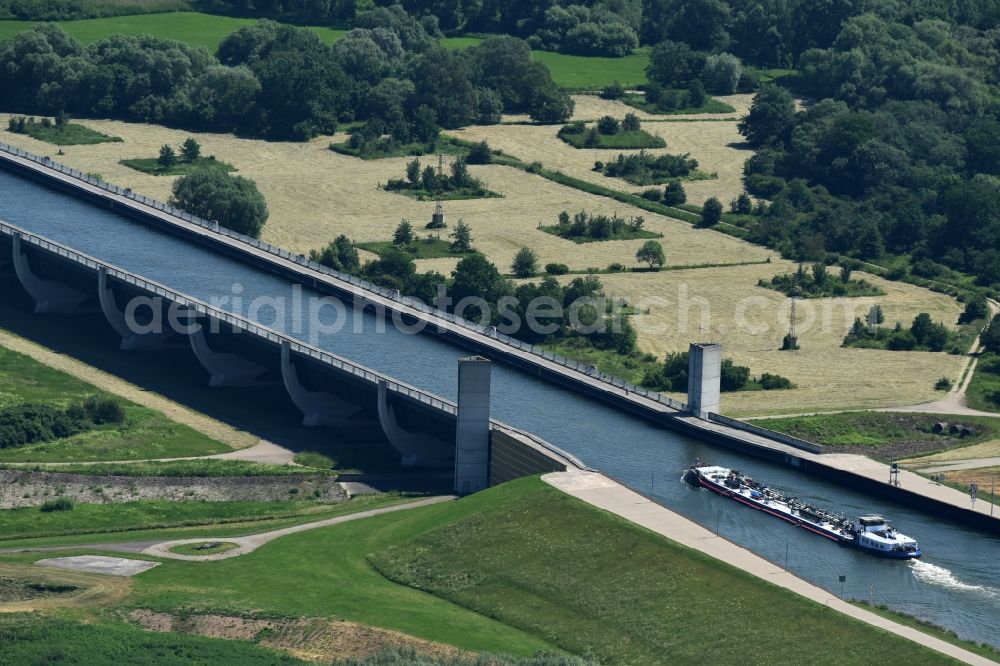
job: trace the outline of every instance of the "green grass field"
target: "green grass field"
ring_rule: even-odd
[[[266,531],[293,524],[298,524],[392,504],[405,499],[395,494],[356,497],[344,502],[329,504],[307,501],[174,502],[162,500],[147,500],[115,504],[77,504],[72,511],[42,513],[37,507],[0,510],[0,547],[14,547],[32,545],[77,544],[113,541],[130,541],[153,537],[162,539],[196,537],[203,535],[225,537]],[[176,529],[198,527],[198,530]]]
[[[181,157],[173,164],[169,166],[162,166],[157,158],[145,158],[120,160],[121,164],[133,169],[156,176],[166,175],[170,176],[177,175],[186,175],[197,170],[211,168],[232,172],[237,170],[231,165],[217,160],[213,157],[200,157],[193,160],[188,160]]]
[[[565,126],[558,132],[557,136],[566,143],[580,149],[626,149],[665,148],[667,144],[662,138],[650,134],[643,130],[626,131],[621,130],[614,134],[608,135],[598,133],[592,136],[596,139],[595,145],[588,145],[589,131],[573,132],[568,130],[573,126]]]
[[[238,543],[219,541],[206,541],[197,543],[183,544],[170,548],[170,552],[184,555],[197,556],[207,556],[222,553],[239,547]]]
[[[621,100],[626,104],[651,114],[668,116],[673,115],[704,114],[718,114],[735,113],[735,108],[730,105],[711,97],[707,97],[704,104],[698,107],[688,107],[666,110],[661,109],[655,104],[646,102],[644,94],[627,94]]]
[[[865,644],[869,662],[945,662],[925,649],[845,617],[565,495],[534,478],[512,482],[440,508],[437,528],[419,533],[369,557],[376,567],[390,577],[546,638],[563,649],[579,654],[590,653],[604,664],[721,663],[856,663],[856,655],[842,646]]]
[[[0,462],[74,462],[108,460],[127,460],[208,455],[230,451],[229,447],[186,426],[172,421],[161,413],[123,400],[127,418],[124,425],[106,425],[72,437],[0,450]],[[62,407],[101,392],[94,386],[37,362],[22,354],[0,347],[0,405],[4,406],[22,402],[43,402]]]
[[[988,417],[962,416],[961,423],[973,426],[974,434],[965,438],[932,432],[934,424],[944,419],[941,415],[909,413],[871,412],[849,412],[841,413],[754,420],[754,424],[837,449],[852,450],[881,459],[901,458],[979,443],[995,437],[1000,424]]]
[[[30,614],[0,614],[0,642],[3,646],[0,664],[57,664],[88,666],[95,664],[155,664],[162,666],[270,666],[280,664],[309,664],[289,655],[244,642],[172,633],[153,633],[115,620],[94,623]]]
[[[368,242],[358,243],[356,247],[381,255],[393,249],[405,251],[415,259],[422,259],[448,257],[460,258],[475,253],[474,251],[466,252],[452,251],[450,243],[444,239],[436,238],[429,239],[425,238],[420,238],[406,245],[398,246],[389,241],[379,242]]]
[[[151,34],[161,38],[178,40],[197,46],[204,46],[213,54],[222,38],[241,27],[255,23],[255,19],[235,18],[195,12],[174,12],[170,13],[137,15],[59,22],[60,26],[76,39],[88,44],[115,33],[132,35]],[[628,87],[645,81],[645,69],[649,60],[648,49],[641,49],[623,58],[585,57],[538,51],[533,56],[550,67],[554,80],[561,86],[575,90],[596,90],[617,80]],[[8,38],[36,22],[8,21],[0,21],[0,40]],[[480,38],[459,37],[442,39],[443,46],[454,49],[466,48],[482,42]],[[346,31],[314,26],[309,28],[328,44],[342,36]]]
[[[53,124],[46,126],[39,122],[25,124],[23,133],[35,139],[61,146],[66,145],[87,145],[110,142],[121,142],[122,138],[110,136],[76,123],[67,123],[60,127]]]
[[[195,46],[203,46],[214,54],[220,41],[228,34],[244,26],[256,23],[256,19],[234,18],[196,12],[174,12],[170,13],[137,15],[57,22],[70,35],[83,43],[88,44],[116,33],[131,35],[149,34],[157,37],[182,41]],[[0,39],[5,39],[35,22],[13,21],[0,21]],[[346,32],[320,27],[310,27],[325,43],[330,44]]]
[[[966,392],[968,406],[976,410],[992,412],[1000,412],[1000,355],[989,353],[983,353],[980,357],[973,375]]]

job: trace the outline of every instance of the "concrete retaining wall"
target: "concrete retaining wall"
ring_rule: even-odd
[[[538,474],[567,471],[569,464],[558,462],[555,458],[520,438],[494,428],[491,432],[490,465],[490,487],[518,478]]]

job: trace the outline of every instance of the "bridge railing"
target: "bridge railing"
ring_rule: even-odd
[[[602,372],[592,365],[581,363],[496,331],[495,327],[478,324],[431,306],[416,298],[401,295],[398,290],[386,288],[349,274],[334,270],[310,259],[303,254],[297,254],[253,237],[242,234],[169,205],[113,184],[95,176],[59,163],[46,156],[42,157],[0,141],[0,150],[37,163],[96,187],[131,200],[210,231],[236,240],[335,279],[380,296],[427,315],[440,318],[463,328],[494,339],[503,344],[544,359],[597,380],[679,411],[687,411],[686,405],[660,393],[643,388]]]
[[[212,318],[224,323],[239,331],[243,331],[277,344],[287,342],[292,350],[374,384],[384,380],[390,390],[451,415],[457,415],[457,407],[453,402],[399,381],[341,357],[289,337],[283,334],[234,314],[175,291],[158,283],[146,279],[5,222],[0,221],[0,233],[11,236],[17,235],[24,242],[96,271],[104,269],[108,275],[148,293],[177,303],[181,306],[202,316]]]

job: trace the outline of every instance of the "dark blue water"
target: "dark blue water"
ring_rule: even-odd
[[[846,596],[883,603],[956,631],[963,637],[1000,646],[1000,539],[938,520],[892,503],[678,435],[567,390],[540,381],[512,368],[494,365],[492,405],[494,417],[534,433],[572,453],[590,465],[644,493],[652,492],[658,502],[737,542],[835,594],[840,594],[839,575],[848,577],[842,589]],[[0,170],[0,219],[4,220],[201,299],[249,316],[248,307],[254,296],[285,297],[290,304],[293,283],[159,232],[121,216]],[[883,560],[841,547],[770,517],[682,484],[681,473],[696,458],[742,469],[768,484],[848,516],[871,512],[886,514],[900,530],[918,539],[926,556],[913,563]],[[299,332],[291,326],[291,311],[276,320],[274,308],[262,307],[254,316],[262,323],[441,396],[455,399],[457,359],[468,353],[429,335],[407,335],[388,325],[380,333],[374,316],[344,312],[346,326],[336,334],[311,336],[307,326]],[[327,309],[324,323],[333,323],[334,310]],[[303,289],[304,298],[317,294]]]

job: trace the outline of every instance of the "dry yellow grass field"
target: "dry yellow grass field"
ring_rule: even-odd
[[[174,178],[144,174],[117,163],[124,158],[155,156],[162,144],[178,145],[190,135],[202,143],[203,152],[236,166],[238,174],[255,180],[268,203],[270,218],[264,229],[263,239],[298,252],[320,247],[342,232],[358,242],[388,240],[401,217],[413,221],[420,231],[436,205],[378,189],[379,184],[404,174],[407,157],[366,161],[328,151],[329,136],[307,143],[269,142],[216,134],[195,134],[154,125],[88,120],[80,123],[125,140],[121,143],[107,143],[88,146],[67,146],[57,159],[79,169],[100,174],[107,180],[166,201]],[[521,246],[534,248],[542,264],[559,261],[581,270],[617,262],[635,266],[634,254],[643,241],[620,241],[579,245],[537,230],[539,224],[553,224],[561,210],[644,216],[647,228],[665,235],[662,241],[674,263],[721,263],[763,259],[771,252],[714,232],[694,229],[688,224],[575,190],[507,166],[470,167],[492,190],[502,193],[504,198],[446,202],[446,216],[452,224],[462,217],[472,228],[475,246],[504,270]],[[1,140],[40,154],[55,155],[55,146],[4,131]],[[424,269],[450,270],[454,259],[424,261]],[[6,116],[0,116],[0,124],[6,127]]]
[[[770,372],[789,377],[798,387],[790,391],[729,393],[722,396],[723,413],[740,415],[787,414],[801,411],[912,405],[941,396],[932,386],[935,379],[944,375],[956,379],[964,357],[942,354],[840,348],[841,343],[855,316],[863,316],[873,302],[881,303],[889,325],[898,320],[906,324],[922,310],[951,326],[956,321],[961,309],[953,299],[909,285],[885,281],[867,274],[864,278],[879,285],[887,294],[873,299],[817,299],[798,302],[797,326],[801,349],[796,352],[778,351],[788,329],[789,300],[777,291],[756,287],[757,281],[794,268],[794,264],[782,261],[771,264],[626,275],[606,275],[601,278],[609,295],[622,297],[641,311],[633,320],[639,331],[639,348],[662,357],[666,352],[686,350],[688,342],[699,339],[722,343],[725,356],[750,367],[752,373]]]
[[[901,461],[903,464],[924,467],[940,463],[947,463],[974,459],[1000,457],[1000,440],[991,440],[965,447],[951,449],[930,455]]]
[[[932,384],[939,376],[956,376],[962,359],[944,354],[902,353],[839,348],[840,342],[854,317],[835,307],[836,318],[828,329],[805,329],[806,309],[824,301],[803,302],[799,318],[802,350],[794,354],[777,351],[788,321],[778,322],[774,312],[786,302],[782,294],[756,287],[757,281],[793,267],[786,261],[752,266],[601,276],[609,293],[637,304],[645,297],[660,296],[676,303],[679,286],[686,283],[690,298],[703,297],[712,305],[710,336],[722,342],[734,360],[750,366],[753,373],[773,372],[787,376],[799,386],[795,391],[726,395],[722,407],[727,413],[758,414],[907,405],[936,399]],[[320,247],[342,232],[357,241],[387,240],[403,216],[421,229],[435,205],[377,189],[380,183],[402,175],[407,158],[365,161],[328,151],[329,136],[306,143],[266,142],[216,134],[197,134],[145,124],[87,120],[84,125],[123,138],[125,142],[67,147],[59,160],[145,194],[166,200],[174,178],[151,176],[117,164],[121,158],[154,157],[162,144],[178,145],[190,135],[202,142],[203,152],[234,165],[239,174],[256,180],[272,211],[263,239],[299,252]],[[538,224],[552,224],[561,210],[644,216],[647,229],[661,233],[669,265],[761,261],[774,255],[770,250],[557,184],[526,172],[499,166],[481,166],[471,170],[504,198],[446,202],[446,215],[451,225],[461,217],[472,227],[475,246],[505,271],[519,247],[532,247],[542,264],[560,261],[579,271],[618,262],[634,267],[639,240],[576,244],[537,230]],[[648,123],[649,130],[665,133],[671,152],[692,152],[708,170],[719,169],[720,179],[689,184],[688,193],[714,194],[724,201],[739,191],[739,171],[747,153],[727,145],[739,139],[734,123],[720,122]],[[466,139],[485,137],[496,148],[603,184],[624,182],[591,173],[589,152],[573,149],[555,137],[556,127],[504,126],[470,128],[456,133]],[[960,309],[954,300],[918,288],[868,277],[889,292],[879,299],[890,321],[909,322],[916,313],[924,311],[952,325]],[[653,305],[650,313],[637,316],[637,324],[669,324],[667,332],[642,332],[640,348],[657,354],[685,348],[689,341],[700,337],[696,311],[692,311],[687,332],[676,331],[676,306]],[[752,336],[734,327],[738,303],[749,296],[764,299],[748,308],[754,322],[768,311],[770,332]],[[0,139],[37,153],[57,156],[55,146],[3,131]],[[449,274],[457,260],[448,258],[420,261],[420,268]],[[868,307],[855,298],[858,315]],[[6,126],[6,116],[0,114],[0,126]]]
[[[690,203],[700,205],[711,196],[716,196],[726,205],[743,191],[742,178],[743,164],[751,153],[742,147],[743,137],[738,133],[736,121],[694,121],[690,122],[649,122],[643,125],[644,130],[664,138],[667,148],[646,151],[652,154],[689,154],[698,161],[700,171],[718,174],[715,179],[683,183]],[[575,148],[556,137],[560,126],[514,125],[474,126],[451,132],[456,137],[470,141],[487,140],[491,147],[529,162],[541,162],[544,166],[602,186],[629,192],[640,192],[645,189],[618,178],[610,178],[593,170],[594,162],[614,160],[619,153],[635,153],[639,151]]]

